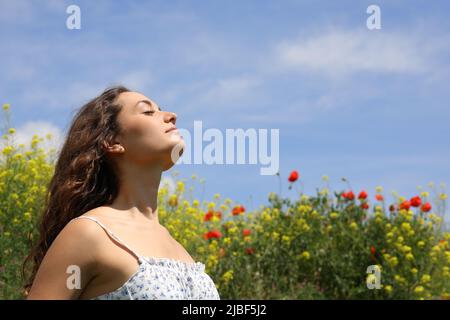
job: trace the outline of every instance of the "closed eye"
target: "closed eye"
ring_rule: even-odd
[[[142,113],[146,114],[152,114],[156,112],[154,111],[147,111]]]

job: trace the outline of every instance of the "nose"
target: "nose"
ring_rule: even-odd
[[[175,113],[171,112],[166,112],[165,119],[166,122],[173,122],[173,124],[175,124],[177,119],[177,115]]]

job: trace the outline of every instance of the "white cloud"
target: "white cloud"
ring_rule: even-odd
[[[154,82],[151,70],[136,70],[138,71],[133,71],[126,74],[122,76],[118,77],[118,84],[122,84],[132,90],[140,91],[145,93]]]
[[[382,31],[376,32],[364,30],[332,30],[308,36],[299,37],[293,40],[283,41],[276,46],[276,67],[285,70],[308,70],[326,75],[337,76],[349,75],[358,72],[395,73],[418,73],[429,70],[432,64],[431,59],[441,45],[437,43],[443,39],[430,39],[418,32],[394,32]]]
[[[56,153],[59,151],[62,146],[63,142],[63,134],[60,128],[53,124],[49,122],[43,121],[30,121],[18,128],[15,128],[15,132],[12,136],[11,143],[17,147],[21,144],[24,144],[24,150],[27,151],[31,149],[30,145],[34,134],[38,135],[38,138],[43,138],[43,141],[40,141],[38,145],[39,148],[43,148],[47,153],[52,149],[54,149]],[[3,139],[0,143],[1,148],[5,147],[7,142]],[[50,140],[46,137],[47,133],[51,135],[51,139]]]
[[[161,178],[160,187],[167,187],[168,191],[169,194],[173,194],[175,192],[175,188],[176,188],[175,182],[173,178],[169,176],[164,176]]]
[[[222,79],[220,79],[214,84],[203,94],[199,98],[200,101],[211,105],[212,108],[225,105],[229,108],[233,108],[231,104],[239,102],[242,103],[246,96],[253,95],[252,91],[262,82],[257,77],[244,75],[242,76],[233,77]]]

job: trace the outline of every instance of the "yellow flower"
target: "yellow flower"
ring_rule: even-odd
[[[409,260],[413,260],[414,258],[413,254],[412,253],[408,253],[407,255],[406,253],[406,259]]]
[[[183,193],[185,189],[184,187],[184,183],[182,181],[178,181],[177,184],[176,191],[180,193]]]
[[[418,270],[417,268],[412,268],[411,271],[411,273],[416,274],[417,274]]]
[[[274,231],[272,234],[272,238],[275,240],[278,240],[279,238],[279,233],[278,233]]]
[[[414,290],[415,293],[419,294],[423,292],[424,291],[424,287],[422,286],[417,286]]]
[[[3,110],[5,110],[5,111],[10,109],[10,104],[6,103],[4,104],[3,105]]]
[[[226,237],[223,239],[223,243],[226,245],[230,244],[231,242],[231,238],[230,237]]]
[[[31,213],[29,212],[25,212],[24,215],[24,219],[30,221],[32,216],[31,217]]]
[[[290,241],[290,237],[285,235],[282,236],[282,241],[287,242],[289,243]]]
[[[330,178],[326,175],[323,175],[322,178],[323,181],[328,181],[329,179]]]
[[[229,270],[225,272],[222,276],[223,281],[226,283],[227,283],[233,279],[233,270]]]
[[[305,259],[305,260],[309,260],[310,258],[310,253],[308,251],[304,251],[301,255],[301,257]]]
[[[263,212],[262,215],[263,220],[266,222],[270,222],[272,219],[272,217],[267,212]]]
[[[403,222],[405,223],[402,223],[401,227],[406,231],[409,231],[411,229],[411,225],[407,222]]]
[[[9,134],[14,134],[15,133],[15,129],[14,128],[10,128],[9,130]]]
[[[36,147],[39,142],[39,140],[37,139],[33,139],[31,142],[31,147],[34,148]]]
[[[423,191],[425,192],[421,192],[421,197],[425,198],[429,197],[429,192]]]
[[[382,193],[383,191],[383,187],[381,186],[377,186],[375,189],[377,193]]]
[[[192,206],[196,208],[199,207],[199,202],[196,198],[195,200],[193,200]]]
[[[411,252],[412,248],[406,245],[405,244],[402,248],[402,251],[406,253]]]
[[[398,258],[396,257],[392,257],[389,262],[391,265],[392,266],[394,267],[398,265]]]
[[[209,202],[207,207],[209,211],[210,210],[213,210],[214,209],[216,205],[215,202],[211,202],[213,201]]]
[[[384,288],[387,293],[391,293],[392,291],[392,286],[391,285],[388,285],[384,286]]]
[[[447,198],[447,194],[443,193],[440,194],[440,199],[442,200],[446,200]]]
[[[13,147],[11,146],[7,146],[3,149],[2,153],[5,155],[7,155],[11,153],[13,149]]]
[[[402,283],[405,282],[405,279],[399,275],[397,273],[394,277],[394,278],[398,283]]]
[[[302,229],[304,232],[308,232],[310,229],[310,228],[308,224],[304,224],[302,227]]]
[[[430,281],[431,280],[431,276],[427,274],[424,274],[421,279],[421,282],[426,283]]]
[[[440,249],[439,245],[435,245],[434,247],[433,245],[432,251],[435,252],[440,252],[441,249]]]
[[[331,219],[335,219],[339,217],[339,214],[335,212],[331,212],[333,213],[330,213],[330,217]]]
[[[178,199],[177,195],[173,194],[175,195],[171,195],[168,201],[168,204],[172,207],[176,207],[178,204]]]
[[[353,221],[350,225],[350,228],[354,230],[356,230],[358,227],[356,223],[354,222]]]

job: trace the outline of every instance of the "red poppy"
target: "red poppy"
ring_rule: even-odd
[[[349,200],[353,200],[355,197],[354,193],[351,191],[347,192],[345,192],[341,195],[345,198]]]
[[[427,202],[421,206],[421,211],[424,212],[428,212],[430,211],[432,207],[430,203],[428,202]]]
[[[245,212],[245,207],[241,205],[242,206],[235,206],[232,211],[233,216],[234,215],[238,215],[244,212]]]
[[[399,207],[401,211],[402,209],[406,210],[409,210],[411,205],[411,203],[407,200],[406,200],[402,202]]]
[[[295,182],[297,179],[298,181],[299,175],[299,173],[295,170],[293,170],[290,174],[288,180],[290,180],[288,181],[292,183]]]
[[[375,247],[373,246],[371,246],[370,249],[371,254],[374,255],[375,255],[376,251]]]
[[[251,232],[249,229],[243,229],[243,236],[249,236]]]
[[[219,211],[217,213],[216,211],[216,215],[220,220],[222,217],[222,213],[223,212]]]
[[[220,238],[222,235],[220,231],[216,230],[211,230],[213,231],[210,231],[204,234],[204,239],[209,240],[207,239],[216,238]]]
[[[368,209],[369,207],[368,203],[366,202],[365,202],[361,204],[361,207],[364,209]]]
[[[395,206],[396,205],[392,204],[389,206],[389,210],[392,212],[396,210]]]
[[[219,256],[222,257],[225,255],[225,251],[224,248],[220,248],[219,251]]]
[[[250,255],[254,253],[254,249],[251,247],[245,249],[246,253]]]
[[[382,195],[380,194],[376,194],[375,196],[376,200],[381,201],[385,200],[384,199]]]
[[[358,199],[366,199],[368,195],[366,191],[365,192],[364,190],[360,192],[358,196]]]
[[[210,221],[212,219],[213,215],[213,210],[212,212],[211,210],[207,212],[204,216],[204,221],[207,222],[205,221]]]
[[[419,207],[421,204],[421,198],[418,196],[416,196],[412,198],[411,197],[410,202],[411,206],[415,207]]]

